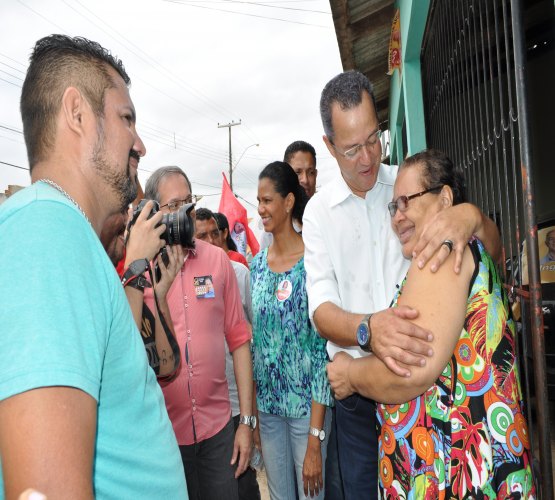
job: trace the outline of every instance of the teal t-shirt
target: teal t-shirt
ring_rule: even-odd
[[[40,182],[17,193],[0,206],[0,260],[3,270],[0,291],[0,318],[3,361],[0,365],[0,401],[37,387],[66,386],[82,389],[97,401],[97,429],[93,477],[95,497],[119,499],[157,498],[186,499],[187,495],[183,466],[175,437],[155,375],[148,365],[145,350],[118,277],[95,232],[75,206],[53,187]],[[0,498],[4,498],[3,482],[0,468]]]

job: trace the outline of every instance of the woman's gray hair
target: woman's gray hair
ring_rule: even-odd
[[[466,194],[466,185],[463,170],[459,167],[454,165],[452,161],[444,152],[434,149],[426,149],[405,159],[398,170],[400,170],[418,165],[422,167],[422,174],[421,179],[423,188],[430,189],[439,186],[449,186],[453,193],[453,206],[467,201]]]
[[[160,203],[159,189],[159,185],[162,179],[166,176],[175,174],[182,175],[185,179],[189,187],[190,191],[192,195],[192,186],[185,172],[179,166],[164,166],[166,167],[161,167],[154,171],[148,179],[145,188],[145,198],[154,200]]]
[[[365,75],[355,70],[350,70],[339,74],[327,83],[322,92],[320,102],[320,112],[323,126],[325,133],[329,140],[333,142],[334,134],[332,123],[331,109],[334,102],[338,103],[342,110],[346,110],[351,109],[359,105],[362,101],[363,92],[366,91],[371,99],[376,113],[377,114],[375,99],[372,85]]]

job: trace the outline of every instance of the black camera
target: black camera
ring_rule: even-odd
[[[193,237],[195,230],[195,226],[190,214],[195,205],[193,202],[182,206],[175,212],[164,214],[160,224],[165,224],[166,228],[160,237],[165,241],[167,245],[174,245],[178,244],[186,248],[195,248]],[[139,202],[127,227],[128,232],[136,221],[143,208],[149,200],[144,199]],[[159,211],[159,203],[153,200],[153,206],[149,218]]]

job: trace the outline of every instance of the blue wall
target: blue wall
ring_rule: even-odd
[[[421,78],[420,56],[422,41],[429,9],[430,0],[397,0],[394,7],[400,9],[402,64],[401,72],[395,70],[391,78],[389,112],[391,155],[391,164],[399,164],[404,156],[404,149],[409,155],[426,148],[426,143]],[[403,144],[403,124],[406,119],[406,144]]]

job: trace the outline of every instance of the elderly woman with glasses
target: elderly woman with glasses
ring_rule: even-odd
[[[355,391],[377,401],[379,480],[380,494],[386,498],[534,498],[536,493],[532,474],[530,445],[523,405],[516,356],[515,325],[508,306],[508,300],[494,262],[479,239],[472,237],[463,256],[461,270],[457,275],[449,264],[432,273],[429,265],[421,268],[413,262],[393,301],[392,307],[406,304],[418,309],[420,314],[415,323],[433,332],[433,355],[424,366],[413,368],[409,377],[396,376],[375,355],[354,360],[344,353],[339,353],[328,367],[328,374],[336,397],[342,399]],[[393,228],[401,241],[403,256],[411,259],[415,244],[427,223],[439,212],[464,201],[465,191],[463,175],[442,152],[427,150],[406,159],[400,168],[394,188],[394,199],[389,205]],[[448,261],[455,262],[451,241],[446,240],[441,252],[449,251]]]

